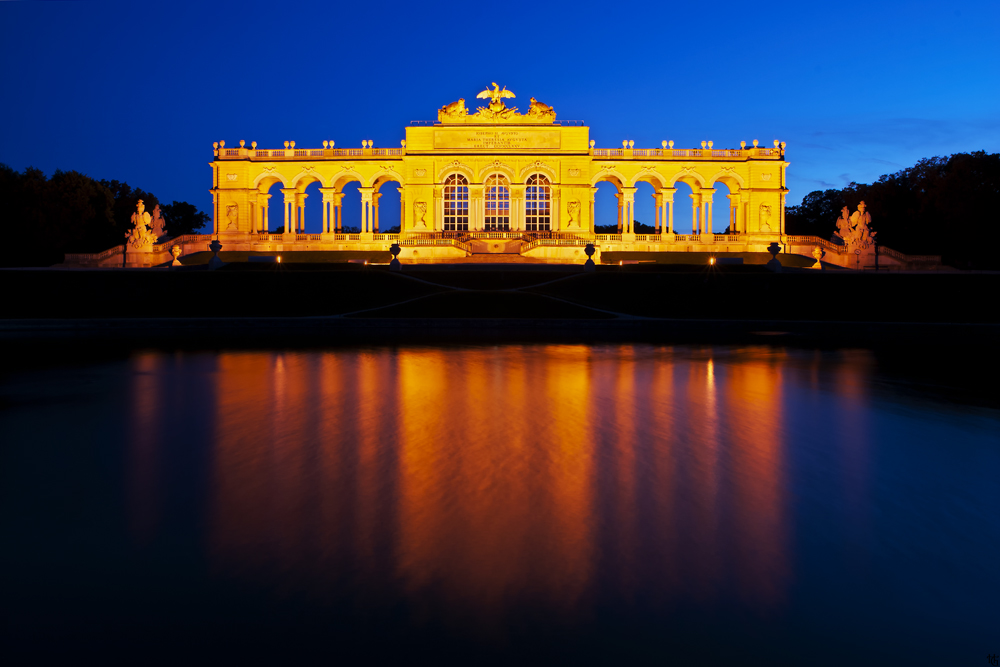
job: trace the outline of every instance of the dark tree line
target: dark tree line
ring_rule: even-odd
[[[979,151],[922,159],[914,166],[892,174],[882,176],[873,184],[852,183],[842,190],[814,191],[805,197],[801,205],[786,207],[786,232],[795,235],[814,235],[830,239],[844,205],[854,212],[859,202],[865,201],[879,243],[908,254],[940,254],[945,264],[959,268],[1000,269],[1000,257],[991,247],[991,232],[1000,222],[1000,154]]]
[[[0,266],[47,266],[63,262],[64,253],[87,253],[103,251],[123,243],[138,201],[142,198],[147,212],[159,205],[170,237],[197,232],[210,220],[209,216],[187,202],[160,203],[155,195],[119,181],[96,180],[75,171],[57,171],[49,178],[40,170],[29,167],[20,173],[0,163],[0,228],[5,242],[0,243]]]

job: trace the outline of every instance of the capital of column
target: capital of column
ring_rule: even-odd
[[[694,202],[699,205],[701,204],[702,200],[702,196],[700,191],[696,192],[689,195]]]
[[[281,188],[281,191],[283,195],[287,196],[291,195],[295,195],[298,191],[294,188]]]
[[[369,202],[369,203],[373,200],[374,188],[368,187],[359,187],[358,192],[360,193],[362,202]]]
[[[320,190],[322,197],[322,201],[325,203],[332,202],[337,192],[335,188],[322,188],[321,186]]]
[[[592,203],[596,201],[596,195],[598,191],[598,187],[592,187],[589,189],[590,195],[590,202],[593,202]]]

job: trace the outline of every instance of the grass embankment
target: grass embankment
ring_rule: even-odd
[[[635,261],[665,265],[679,265],[708,266],[710,258],[741,258],[744,265],[764,265],[773,258],[768,252],[719,252],[715,253],[701,252],[605,252],[600,256],[603,264],[617,264],[621,261]],[[780,260],[783,266],[797,268],[810,268],[816,261],[812,258],[799,255],[782,254]]]
[[[200,270],[0,271],[0,288],[5,296],[2,318],[290,317],[352,314],[351,318],[419,318],[606,319],[604,311],[653,318],[743,320],[999,323],[1000,314],[992,304],[1000,288],[1000,274],[862,274],[851,272],[808,272],[775,274],[755,265],[710,267],[650,264],[600,267],[593,273],[583,273],[580,267],[541,271],[418,268],[398,274],[385,268],[350,264],[253,264],[232,264],[217,271]]]

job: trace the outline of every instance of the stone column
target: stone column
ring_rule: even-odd
[[[373,192],[372,197],[372,206],[373,216],[372,214],[373,224],[372,229],[373,233],[379,233],[379,206],[378,201],[381,196],[381,194],[377,192]]]
[[[372,208],[374,189],[369,187],[359,187],[358,189],[361,196],[362,209],[361,224],[362,235],[368,235],[372,234],[373,213]]]
[[[322,228],[321,233],[328,234],[333,231],[335,214],[334,203],[336,195],[336,188],[322,188],[321,186],[320,191],[322,196],[323,206]]]
[[[661,220],[665,211],[663,209],[663,197],[662,193],[654,193],[652,196],[654,200],[655,212],[655,216],[654,233],[658,235],[662,234],[661,227]]]
[[[702,194],[702,214],[701,218],[702,222],[701,234],[705,236],[710,236],[712,233],[712,228],[711,211],[714,191],[708,189],[707,194]]]
[[[623,190],[624,203],[623,210],[624,215],[623,224],[623,234],[634,235],[634,199],[636,187],[625,187]]]
[[[400,234],[404,233],[407,228],[405,221],[405,213],[407,209],[406,204],[405,189],[401,186],[396,188],[399,194],[400,208],[399,220]]]
[[[272,196],[269,194],[260,194],[258,197],[258,201],[263,200],[262,209],[261,231],[265,233],[269,233],[269,200]]]
[[[430,229],[434,231],[440,231],[444,229],[444,215],[443,188],[439,186],[434,188],[433,196],[434,200],[434,205],[433,210],[429,212],[432,218]]]
[[[595,230],[596,223],[595,216],[596,194],[598,190],[595,186],[590,188],[589,207],[590,212],[589,231],[592,234],[596,233]]]
[[[485,187],[481,185],[469,185],[469,231],[477,231],[485,229]]]
[[[623,230],[623,207],[624,197],[622,193],[615,192],[615,196],[617,200],[617,233],[621,234]]]
[[[334,202],[336,218],[335,233],[342,233],[342,201],[345,195],[343,192],[337,192],[334,197]]]
[[[667,211],[667,234],[674,234],[673,225],[673,199],[676,192],[676,188],[665,188],[663,191],[663,198],[664,198]]]
[[[739,210],[740,194],[738,193],[727,195],[730,202],[730,229],[732,234],[737,234],[741,233],[741,230],[739,218]]]
[[[218,189],[212,189],[211,192],[213,200],[213,234],[218,236],[219,232],[218,198],[219,192]]]
[[[699,220],[698,218],[699,210],[701,206],[701,195],[699,191],[690,195],[692,202],[692,235],[696,235],[700,234]]]
[[[785,233],[785,201],[788,190],[783,189],[780,194],[779,207],[779,234],[784,235]]]
[[[305,233],[304,222],[305,199],[309,196],[303,192],[298,194],[296,210],[296,233]]]
[[[741,228],[744,233],[749,233],[750,217],[750,191],[742,190],[740,191],[741,213]]]
[[[297,191],[293,188],[282,188],[284,211],[284,235],[294,234],[293,226],[294,216],[293,210],[296,204],[296,197]]]
[[[521,231],[525,230],[525,197],[527,185],[522,184],[512,184],[510,192],[511,200],[511,218],[510,227],[511,231]]]
[[[553,185],[550,190],[551,194],[550,201],[550,231],[560,231],[561,211],[561,189]]]

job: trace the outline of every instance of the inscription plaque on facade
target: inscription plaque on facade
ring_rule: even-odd
[[[436,128],[434,138],[434,149],[477,149],[488,150],[505,149],[509,150],[530,149],[553,149],[557,150],[561,148],[559,130],[512,129],[508,127],[463,129],[451,128]]]

